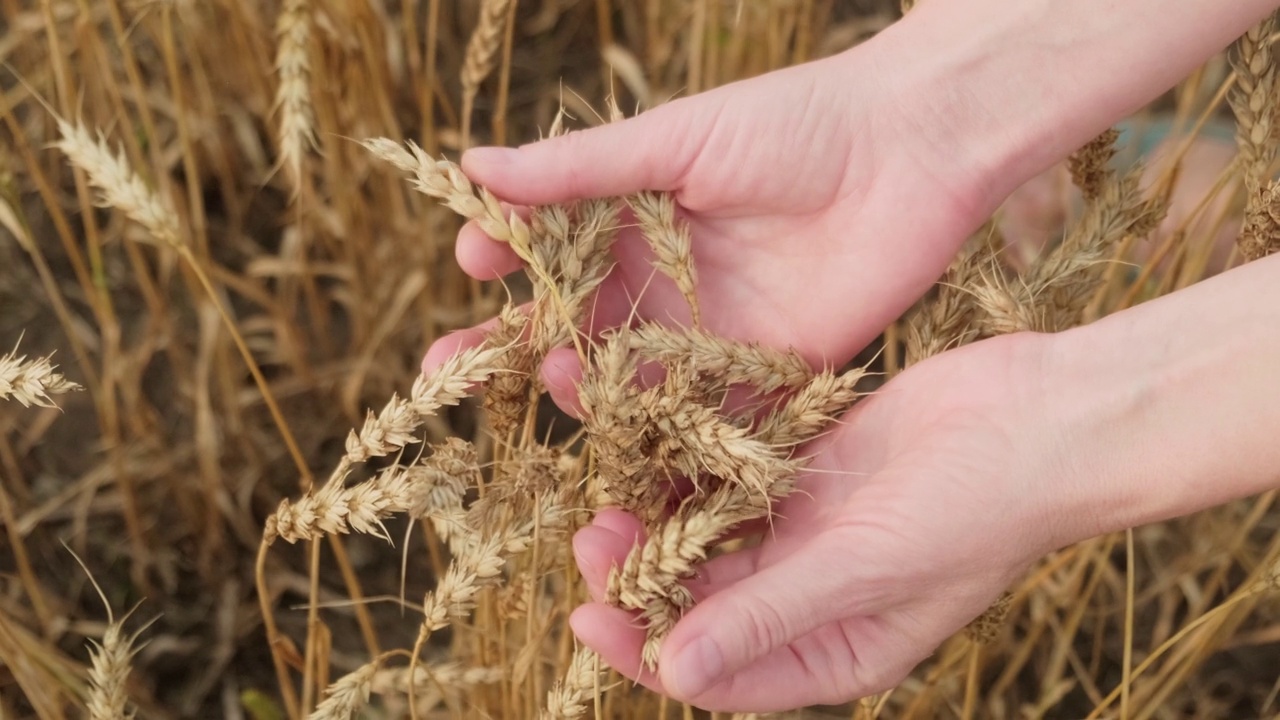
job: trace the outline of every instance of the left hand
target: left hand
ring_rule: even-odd
[[[1069,540],[1055,528],[1056,495],[1070,485],[1058,477],[1067,469],[1051,416],[1043,412],[1040,371],[1051,336],[1024,334],[983,341],[914,366],[854,409],[831,434],[803,451],[815,457],[793,495],[777,505],[775,519],[756,547],[713,558],[688,585],[699,602],[678,624],[663,646],[658,676],[642,670],[640,660],[644,634],[630,613],[600,603],[611,564],[621,564],[643,529],[638,520],[622,511],[604,511],[575,537],[574,548],[582,572],[597,602],[579,608],[572,617],[573,630],[611,666],[654,690],[708,710],[760,712],[843,702],[892,688],[943,641],[981,613],[1038,557]]]

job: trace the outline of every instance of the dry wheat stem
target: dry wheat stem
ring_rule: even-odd
[[[310,94],[311,71],[308,50],[312,25],[310,0],[285,0],[276,25],[278,43],[275,68],[278,76],[278,85],[275,101],[277,110],[280,114],[279,124],[280,162],[287,172],[295,193],[300,189],[303,159],[308,149],[315,146],[314,117]]]
[[[0,356],[0,399],[13,399],[27,407],[34,405],[45,407],[56,407],[50,396],[62,394],[82,389],[80,385],[68,380],[56,370],[57,366],[51,363],[52,356],[34,358],[29,360],[24,356],[19,356],[16,349],[5,355]]]

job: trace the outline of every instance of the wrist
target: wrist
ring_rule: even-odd
[[[1188,514],[1273,488],[1280,477],[1280,444],[1274,441],[1280,422],[1280,364],[1280,339],[1273,329],[1280,326],[1280,294],[1275,291],[1279,257],[1243,267],[1183,291],[1050,338],[1043,371],[1048,379],[1042,404],[1058,446],[1059,482],[1051,489],[1064,519],[1058,544],[1067,544],[1096,535]]]
[[[885,85],[887,102],[899,108],[894,120],[908,122],[908,130],[924,140],[925,157],[952,186],[967,184],[975,188],[978,204],[992,212],[1013,190],[1172,87],[1271,10],[1277,0],[1240,0],[1225,4],[1212,0],[1182,3],[1172,12],[1165,0],[1078,0],[1068,3],[1045,0],[934,0],[922,3],[905,18],[866,44],[875,48],[876,76]]]

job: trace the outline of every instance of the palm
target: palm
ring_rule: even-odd
[[[1025,521],[1023,477],[1007,450],[1016,441],[1001,428],[1019,426],[1007,422],[1009,390],[1000,382],[1001,344],[989,342],[933,360],[904,375],[850,414],[835,433],[823,440],[797,492],[777,506],[777,518],[757,548],[725,555],[707,563],[690,587],[700,602],[667,642],[680,647],[683,626],[705,625],[708,618],[732,616],[759,583],[776,584],[779,573],[789,576],[801,592],[820,593],[826,598],[817,617],[775,608],[739,633],[767,652],[707,692],[688,699],[708,709],[765,711],[846,700],[854,694],[890,688],[941,642],[981,612],[1037,554],[1048,549]],[[659,690],[672,690],[637,666],[643,635],[621,611],[593,606],[574,625],[616,668]],[[584,532],[574,543],[594,591],[604,579],[590,577],[587,568],[605,568],[624,557],[640,528],[635,519],[613,515]],[[992,517],[1011,519],[1007,527],[991,521]]]
[[[958,245],[986,212],[975,191],[941,179],[945,174],[902,151],[909,124],[889,118],[886,109],[859,104],[874,94],[866,77],[830,86],[844,71],[813,62],[670,103],[631,120],[527,146],[519,163],[487,163],[473,155],[463,159],[467,172],[505,199],[520,204],[539,204],[652,189],[672,191],[691,224],[699,300],[707,329],[728,336],[795,348],[811,361],[841,364],[912,303],[939,276]],[[630,229],[615,246],[618,270],[602,290],[596,323],[608,326],[628,318],[634,308],[642,317],[665,322],[689,317],[682,298],[665,278],[655,277],[644,243]],[[465,269],[486,279],[516,269],[513,256],[472,227],[459,237],[458,255]]]

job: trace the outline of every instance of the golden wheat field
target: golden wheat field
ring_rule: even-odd
[[[702,90],[848,49],[898,20],[904,8],[881,0],[0,0],[0,718],[722,718],[663,699],[621,678],[575,641],[566,617],[586,595],[567,540],[602,507],[623,507],[647,521],[650,537],[610,577],[607,598],[646,626],[648,661],[692,598],[680,582],[727,544],[753,543],[734,528],[767,517],[805,461],[802,447],[903,366],[977,339],[1010,332],[1061,330],[1174,290],[1269,250],[1261,178],[1271,170],[1276,81],[1266,23],[1155,103],[1021,191],[976,235],[937,288],[846,368],[813,368],[793,352],[723,339],[698,327],[696,244],[669,194],[644,193],[513,213],[454,164],[466,146],[514,144],[608,122]],[[1081,543],[1043,558],[992,608],[892,691],[851,704],[779,715],[802,718],[1254,718],[1280,715],[1280,592],[1276,588],[1280,517],[1270,494],[1197,515]],[[594,339],[581,333],[622,222],[638,225],[655,267],[689,302],[690,326],[641,324]],[[511,247],[528,269],[504,283],[472,281],[456,266],[452,245],[464,219]],[[558,413],[535,372],[551,349],[570,347],[585,361],[581,423]],[[424,375],[419,362],[434,338],[497,316],[484,341]],[[734,413],[724,398],[743,386],[774,401],[755,414]],[[697,478],[697,491],[670,506],[671,477]],[[645,387],[632,382],[641,366],[661,365],[665,379]]]

